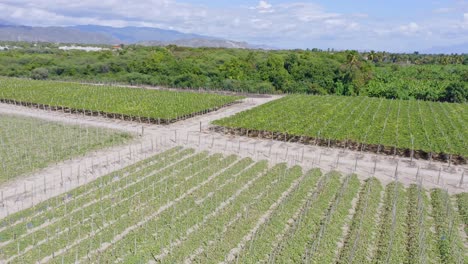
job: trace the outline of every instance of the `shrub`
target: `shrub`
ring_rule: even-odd
[[[48,69],[44,68],[37,68],[31,71],[31,78],[37,80],[44,80],[48,78],[49,74],[49,73]]]

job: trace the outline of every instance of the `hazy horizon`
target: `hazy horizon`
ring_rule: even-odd
[[[2,20],[18,25],[37,26],[55,26],[96,25],[118,27],[134,26],[145,27],[152,27],[221,38],[284,49],[328,48],[341,49],[371,50],[397,52],[427,51],[435,47],[455,47],[468,50],[468,1],[463,0],[437,1],[405,1],[399,0],[390,2],[365,0],[356,2],[338,1],[295,1],[273,0],[268,1],[222,0],[216,2],[204,0],[164,0],[140,1],[106,0],[98,1],[84,0],[79,2],[42,0],[35,1],[5,0],[0,3],[0,10],[3,15]]]

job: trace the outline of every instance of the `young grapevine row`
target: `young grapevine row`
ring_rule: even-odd
[[[283,98],[214,122],[218,127],[214,129],[231,133],[269,138],[288,141],[297,141],[302,143],[341,147],[387,154],[429,159],[451,160],[454,162],[465,163],[468,156],[468,119],[468,105],[434,102],[407,100],[393,100],[374,98],[356,97],[291,95]]]
[[[382,184],[374,177],[361,182],[356,175],[344,175],[334,172],[324,174],[318,169],[305,172],[299,166],[289,167],[284,163],[270,167],[266,161],[255,162],[251,159],[197,151],[176,147],[120,170],[111,173],[63,194],[1,219],[0,234],[0,261],[11,263],[208,263],[216,262],[233,263],[460,263],[466,262],[463,230],[466,208],[466,194],[451,197],[442,189],[425,190],[419,185],[404,186],[397,182],[389,183],[383,190]]]

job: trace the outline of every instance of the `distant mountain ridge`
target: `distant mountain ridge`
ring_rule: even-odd
[[[5,41],[15,41],[38,42],[54,42],[69,43],[92,44],[111,44],[119,41],[112,36],[99,33],[87,32],[69,28],[59,27],[35,27],[23,26],[1,25],[0,28],[0,40]]]
[[[233,48],[246,49],[254,47],[245,42],[238,42],[228,40],[216,39],[191,38],[193,39],[182,39],[170,41],[145,41],[137,43],[138,44],[146,46],[161,46],[174,45],[186,47],[203,47],[226,48]]]
[[[213,39],[215,38],[195,34],[185,33],[173,30],[168,30],[156,28],[144,27],[128,27],[118,28],[105,26],[89,25],[80,25],[78,26],[73,26],[68,28],[77,29],[86,32],[91,32],[105,34],[110,35],[124,43],[128,44],[132,44],[145,41],[174,41],[184,39],[191,39],[195,38],[204,39]]]
[[[82,25],[66,27],[37,27],[13,25],[6,21],[0,19],[0,41],[15,41],[38,42],[70,43],[83,44],[139,44],[149,46],[164,46],[172,44],[188,47],[205,47],[254,49],[259,48],[267,48],[264,46],[259,46],[251,45],[245,42],[232,41],[213,37],[156,28],[144,27],[128,27],[118,28],[106,26],[88,25]]]
[[[462,43],[457,45],[445,46],[437,46],[430,48],[432,49],[424,50],[423,53],[430,54],[468,54],[468,42],[466,43]]]

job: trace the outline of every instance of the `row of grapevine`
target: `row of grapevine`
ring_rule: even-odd
[[[437,245],[434,235],[435,235],[431,229],[433,225],[433,220],[429,214],[430,203],[427,194],[420,185],[412,184],[408,189],[408,210],[406,222],[407,222],[407,234],[408,238],[407,243],[408,256],[407,263],[440,263],[439,255],[437,253]]]
[[[226,156],[176,147],[104,176],[68,192],[35,205],[28,209],[8,216],[0,220],[0,262],[12,263],[252,263],[464,263],[466,257],[462,224],[466,219],[466,194],[461,194],[452,199],[444,190],[434,189],[429,192],[417,184],[406,187],[397,182],[388,184],[384,192],[381,183],[374,177],[361,182],[356,175],[343,176],[336,172],[324,174],[319,170],[304,172],[299,166],[289,167],[284,163],[270,167],[266,161],[255,162],[249,158],[240,159],[236,156]]]
[[[435,240],[436,238],[439,254],[440,254],[441,262],[446,263],[464,263],[468,262],[468,255],[466,254],[467,250],[463,243],[463,241],[460,236],[459,231],[460,222],[459,217],[454,211],[452,201],[449,195],[446,191],[439,189],[435,189],[431,191],[431,198],[436,234]]]
[[[159,195],[153,199],[158,199],[165,200],[162,194],[169,191],[170,181],[174,180],[171,176],[176,168],[182,169],[185,174],[204,170],[208,164],[218,161],[220,157],[214,157],[207,159],[206,153],[202,153],[181,161],[182,164],[175,164],[157,173],[149,174],[150,177],[144,177],[143,171],[135,172],[136,176],[144,179],[134,184],[131,180],[129,183],[128,178],[116,180],[125,186],[119,192],[112,192],[119,186],[111,185],[106,191],[113,195],[106,195],[103,188],[93,192],[80,199],[75,199],[74,206],[79,209],[71,213],[66,213],[57,214],[58,220],[46,225],[42,228],[34,230],[36,232],[28,232],[26,237],[16,241],[1,248],[5,254],[27,261],[29,257],[36,260],[53,253],[53,247],[50,247],[50,243],[57,241],[58,245],[68,245],[73,243],[75,237],[78,240],[82,239],[82,234],[87,234],[94,228],[96,222],[103,226],[110,223],[115,224],[116,219],[124,221],[125,212],[129,213],[129,208],[136,209],[135,203],[144,202],[143,198],[150,199],[157,194]],[[149,183],[152,181],[154,188],[149,188]],[[131,217],[135,215],[127,215],[126,217]],[[190,165],[184,168],[185,164]],[[15,257],[14,252],[18,253]]]
[[[124,143],[132,137],[130,134],[103,128],[91,127],[80,125],[69,125],[30,118],[0,114],[0,182],[4,182],[21,175],[46,167],[52,162],[59,162],[74,157],[82,155],[90,151],[115,145]]]
[[[408,258],[405,241],[407,241],[406,224],[405,220],[407,209],[407,192],[402,184],[393,182],[387,186],[382,211],[377,247],[374,256],[374,261],[377,263],[404,263]]]
[[[203,93],[141,89],[112,86],[100,86],[61,82],[28,80],[2,77],[0,81],[0,102],[16,104],[50,110],[56,110],[94,115],[156,123],[169,123],[181,119],[185,119],[197,114],[208,112],[235,102],[242,97]]]
[[[345,178],[343,186],[341,190],[337,195],[326,216],[322,221],[321,227],[318,232],[312,235],[313,242],[309,245],[311,246],[306,250],[304,262],[308,263],[329,263],[336,262],[337,250],[337,244],[343,234],[343,228],[347,221],[347,217],[352,206],[352,200],[357,194],[360,188],[360,183],[356,175],[352,175]]]
[[[319,170],[313,170],[306,174],[305,178],[294,192],[283,202],[264,226],[259,230],[257,234],[250,242],[250,243],[239,252],[236,257],[236,262],[245,263],[257,263],[265,260],[265,257],[271,254],[276,244],[288,231],[292,226],[292,223],[312,196],[319,180],[323,177]]]
[[[406,101],[358,97],[291,95],[283,98],[214,122],[214,124],[225,128],[224,132],[270,138],[279,140],[298,141],[302,143],[341,147],[378,152],[395,155],[411,156],[429,159],[451,160],[461,163],[465,162],[468,155],[468,126],[468,104],[458,104],[406,100]]]
[[[182,250],[186,247],[193,247],[198,246],[194,243],[201,240],[196,239],[192,242],[193,238],[199,236],[201,232],[207,232],[210,230],[209,225],[217,223],[221,224],[224,223],[218,219],[227,220],[231,219],[225,215],[231,207],[238,203],[238,199],[242,199],[247,191],[261,191],[259,190],[252,190],[252,185],[249,185],[242,189],[246,181],[253,179],[253,182],[260,181],[264,181],[275,174],[265,175],[266,163],[258,163],[243,171],[238,167],[223,174],[218,183],[214,182],[208,184],[203,188],[193,194],[195,199],[187,199],[180,204],[171,214],[165,215],[148,223],[144,227],[139,229],[114,245],[114,248],[103,251],[93,257],[99,262],[113,260],[113,251],[120,252],[129,252],[131,245],[131,241],[140,237],[148,230],[151,237],[151,239],[141,243],[138,251],[133,254],[117,254],[116,256],[124,262],[147,262],[153,257],[161,261],[167,256],[167,251],[171,251],[171,256]],[[220,188],[214,195],[210,195],[211,191]],[[235,177],[233,182],[228,179],[234,175]],[[240,194],[236,192],[238,188],[243,190]],[[152,256],[147,254],[148,250],[151,250]],[[280,170],[279,166],[274,170]],[[161,226],[161,222],[167,224]],[[187,203],[187,207],[182,205]]]
[[[464,225],[464,230],[468,238],[468,193],[462,193],[457,195],[457,202],[458,210]]]
[[[290,262],[297,263],[301,262],[304,258],[309,245],[313,242],[312,234],[320,228],[321,221],[328,211],[329,204],[333,201],[335,196],[339,192],[341,184],[339,174],[334,173],[327,176],[327,178],[323,188],[315,198],[313,203],[308,203],[299,216],[294,223],[295,227],[289,230],[289,234],[287,234],[281,242],[273,251],[269,258],[271,260],[280,263],[285,263]]]
[[[346,235],[344,244],[339,256],[339,263],[367,263],[370,261],[369,254],[374,246],[372,242],[373,241],[374,233],[377,233],[377,211],[381,197],[382,187],[379,181],[375,178],[371,178],[366,181],[362,190],[359,196],[360,198],[357,205],[355,214],[349,228],[347,235]]]
[[[256,225],[259,220],[270,208],[272,204],[279,200],[284,192],[302,175],[302,170],[298,167],[289,168],[288,170],[284,164],[278,170],[271,175],[269,179],[265,178],[258,182],[249,189],[239,202],[228,209],[225,215],[221,216],[221,218],[210,223],[205,230],[201,230],[201,232],[196,239],[190,241],[197,241],[198,245],[203,245],[203,238],[210,233],[212,234],[217,233],[224,229],[229,222],[240,214],[238,221],[225,230],[224,234],[215,238],[209,245],[205,246],[203,253],[193,258],[193,262],[201,263],[216,262],[220,262],[224,260],[225,256],[229,254],[231,249],[239,245],[242,241]],[[168,258],[164,263],[175,263],[184,259],[186,255],[183,250],[177,259],[175,253],[172,258]],[[254,240],[255,234],[252,237]]]

